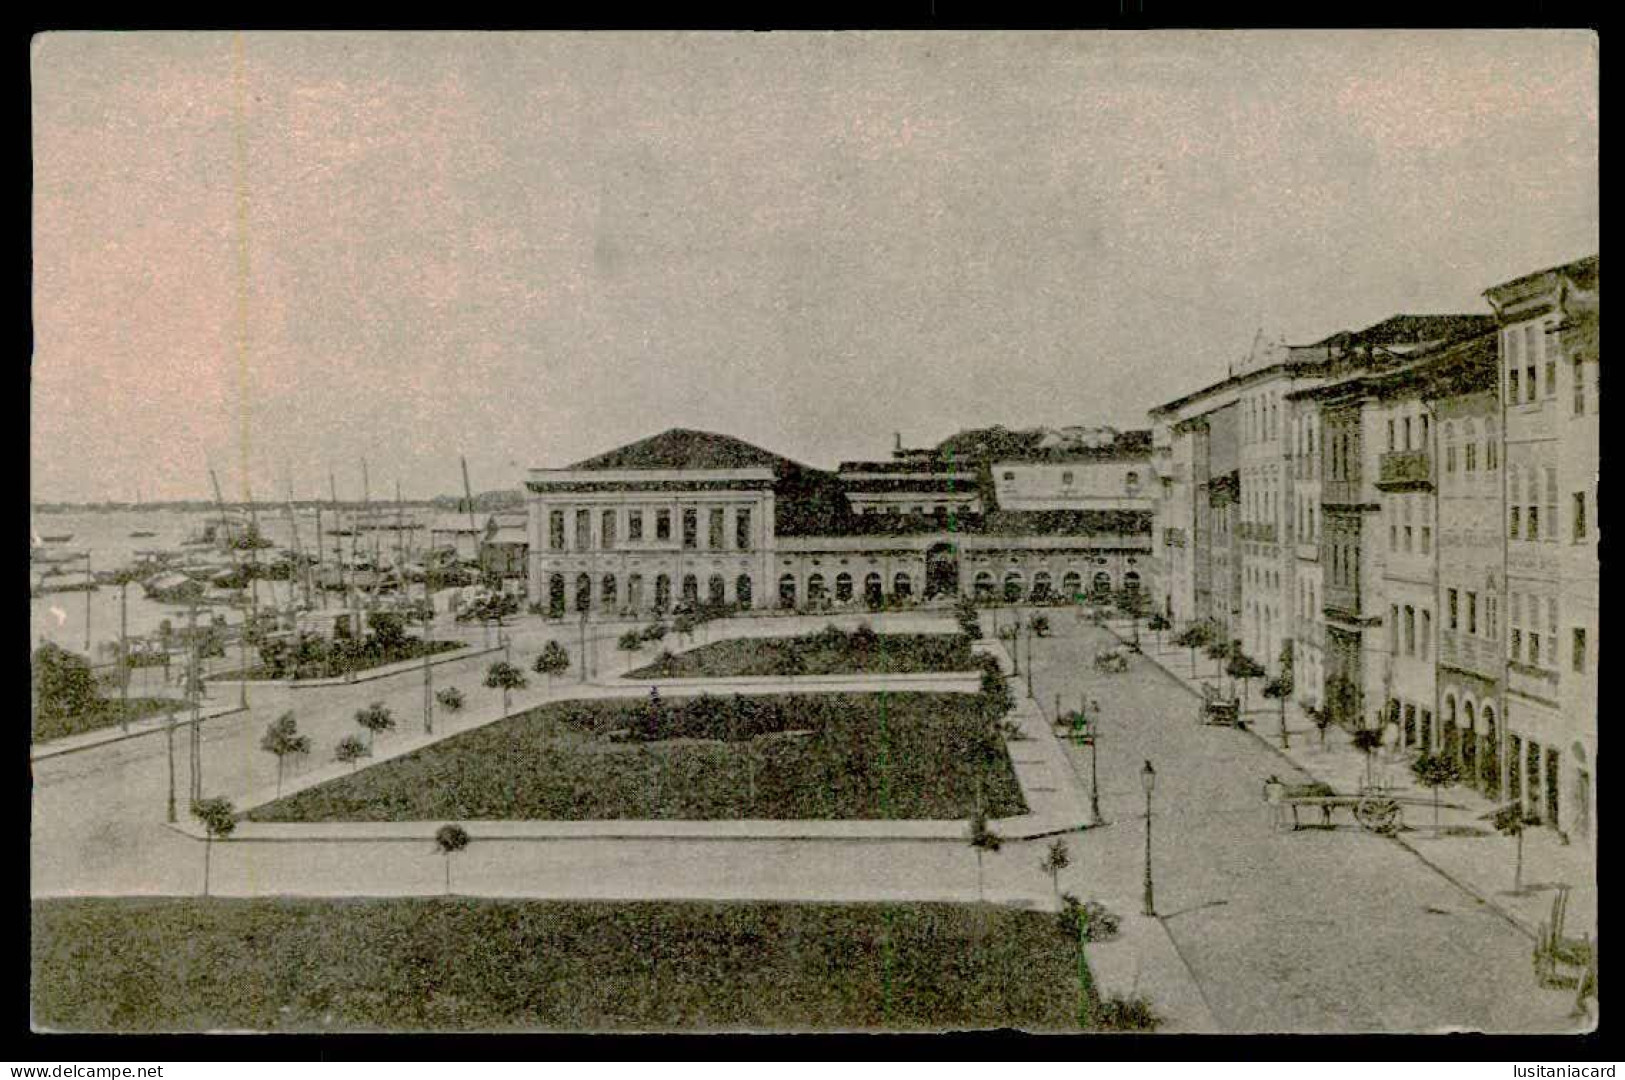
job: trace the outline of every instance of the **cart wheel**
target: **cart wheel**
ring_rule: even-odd
[[[1376,834],[1387,835],[1397,831],[1401,816],[1401,808],[1394,799],[1382,796],[1366,796],[1355,806],[1355,816],[1363,828]]]

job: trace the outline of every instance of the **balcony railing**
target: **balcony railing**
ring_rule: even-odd
[[[1426,450],[1389,451],[1380,456],[1377,488],[1384,490],[1430,490],[1433,486],[1430,455]]]
[[[1238,527],[1239,538],[1244,541],[1275,543],[1277,538],[1277,531],[1274,523],[1241,523]]]

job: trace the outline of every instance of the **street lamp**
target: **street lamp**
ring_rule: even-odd
[[[1151,816],[1152,796],[1156,782],[1156,773],[1150,761],[1146,760],[1141,771],[1141,781],[1146,797],[1146,829],[1143,910],[1143,915],[1155,918],[1151,855]]]
[[[1026,673],[1027,691],[1029,699],[1034,698],[1033,681],[1033,650],[1034,630],[1031,617],[1027,622],[1028,664]]]
[[[1092,824],[1097,827],[1104,824],[1100,811],[1098,789],[1098,702],[1090,701],[1086,710],[1080,702],[1080,709],[1074,720],[1075,737],[1079,746],[1086,745],[1090,748],[1090,803]]]

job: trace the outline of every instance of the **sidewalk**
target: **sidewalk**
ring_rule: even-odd
[[[1565,937],[1597,936],[1596,877],[1588,845],[1563,843],[1551,830],[1532,826],[1523,837],[1523,890],[1514,893],[1515,841],[1498,834],[1486,818],[1498,805],[1465,785],[1440,789],[1437,834],[1430,805],[1405,805],[1403,829],[1391,837],[1437,872],[1497,912],[1533,939],[1540,924],[1549,920],[1557,886],[1572,887],[1564,928]],[[1262,679],[1254,679],[1245,713],[1249,733],[1274,749],[1294,769],[1341,792],[1357,793],[1367,777],[1365,756],[1353,747],[1349,733],[1333,724],[1323,737],[1293,700],[1287,703],[1285,713],[1288,748],[1282,750],[1280,705],[1262,697]],[[1229,680],[1215,673],[1215,663],[1197,650],[1195,679],[1191,678],[1190,651],[1170,646],[1165,632],[1160,651],[1154,634],[1141,628],[1140,641],[1144,656],[1199,699],[1202,682],[1225,685]],[[1388,783],[1396,794],[1432,801],[1434,792],[1417,784],[1410,771],[1410,752],[1379,750],[1371,764],[1373,780]],[[1112,620],[1104,627],[1125,642],[1133,637],[1127,620]]]
[[[159,713],[132,722],[126,732],[117,725],[35,744],[31,749],[30,762],[37,762],[117,743],[147,735],[163,732],[167,726],[167,714]],[[200,710],[197,723],[237,714],[246,711],[236,703],[236,694],[231,694],[229,703],[223,700],[207,703]],[[190,708],[177,710],[175,726],[178,730],[194,722]]]

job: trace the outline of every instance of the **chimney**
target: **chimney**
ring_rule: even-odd
[[[900,432],[894,432],[894,450],[899,452],[903,449],[901,436]]]

